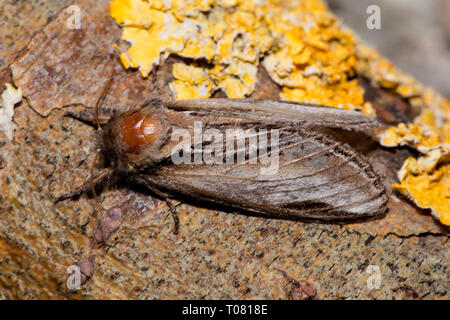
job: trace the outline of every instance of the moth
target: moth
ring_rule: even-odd
[[[98,141],[102,155],[106,160],[106,167],[71,192],[59,197],[55,201],[76,197],[96,186],[120,179],[146,186],[156,195],[167,201],[175,223],[174,232],[178,231],[178,219],[171,199],[184,197],[266,217],[325,222],[345,221],[372,217],[386,212],[387,196],[383,183],[366,158],[331,134],[329,128],[359,131],[378,125],[377,120],[356,111],[338,109],[326,106],[266,100],[240,99],[202,99],[163,101],[158,98],[152,98],[139,105],[131,107],[120,114],[115,114],[108,119],[107,113],[87,109],[78,114],[67,114],[87,123],[99,123]],[[234,137],[231,143],[221,143],[217,137],[225,137],[227,131],[241,129],[252,133],[245,138],[258,142],[264,134],[267,141],[278,136],[277,144],[238,144],[239,136]],[[179,131],[194,136],[196,129],[214,133],[214,139],[205,139],[200,142],[191,141],[180,146]],[[274,174],[268,174],[263,170],[267,165],[267,158],[276,153],[279,160]],[[197,154],[203,152],[214,155],[214,161],[197,163],[193,161]],[[230,159],[235,160],[241,155],[241,162],[224,160]],[[175,158],[189,161],[174,163]],[[235,146],[230,150],[224,150],[229,145]]]

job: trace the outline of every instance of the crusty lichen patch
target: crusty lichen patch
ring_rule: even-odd
[[[430,208],[433,215],[446,225],[450,225],[450,102],[436,94],[430,89],[424,88],[411,77],[402,73],[391,63],[380,56],[378,52],[364,45],[359,45],[357,51],[359,56],[358,63],[358,71],[366,75],[380,86],[394,92],[409,102],[412,107],[417,108],[420,115],[410,124],[401,123],[385,130],[380,136],[380,143],[386,147],[408,146],[418,151],[421,155],[417,158],[409,157],[403,164],[398,173],[399,184],[393,184],[393,187],[409,197],[421,208]]]
[[[372,106],[363,99],[364,90],[351,78],[355,75],[356,61],[353,35],[342,27],[337,19],[330,13],[322,0],[307,0],[291,3],[284,1],[267,1],[239,0],[217,1],[210,0],[178,1],[113,0],[110,7],[110,14],[123,28],[122,38],[132,45],[121,53],[122,64],[127,68],[139,68],[142,76],[147,77],[155,65],[160,63],[161,56],[172,54],[208,62],[206,67],[195,67],[178,65],[173,69],[174,80],[170,86],[176,99],[193,98],[207,98],[216,90],[221,89],[231,98],[242,98],[251,94],[255,88],[257,71],[260,60],[272,79],[282,87],[281,98],[289,100],[323,104],[348,109],[361,109],[368,114],[374,114]],[[193,79],[186,79],[186,74],[192,74]]]
[[[413,158],[408,158],[404,163],[399,173],[399,177],[401,177],[401,183],[392,185],[397,189],[412,198],[415,203],[422,208],[429,208],[434,216],[446,225],[450,225],[450,163],[441,165],[435,170],[423,170],[424,166],[420,163],[422,158],[417,159]]]
[[[203,68],[187,65],[183,63],[175,63],[173,66],[173,75],[175,79],[169,86],[176,95],[176,99],[185,99],[202,98],[206,98],[210,97],[212,88],[214,85],[212,81],[207,74]]]
[[[381,134],[380,141],[382,145],[391,147],[405,145],[412,147],[420,152],[421,156],[416,159],[411,157],[406,160],[398,173],[400,184],[394,184],[393,187],[412,198],[417,205],[423,208],[430,208],[434,216],[438,218],[443,224],[450,225],[450,121],[439,118],[435,119],[435,115],[431,109],[425,109],[422,114],[411,124],[407,125],[402,123],[395,127],[391,127]],[[450,109],[447,102],[447,114]],[[442,125],[438,125],[442,120],[444,121]]]

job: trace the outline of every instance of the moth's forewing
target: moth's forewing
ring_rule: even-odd
[[[384,188],[379,178],[365,158],[329,135],[309,129],[281,130],[279,141],[279,163],[277,173],[272,175],[262,174],[262,168],[267,168],[269,164],[262,164],[259,157],[254,164],[249,163],[250,157],[246,158],[247,162],[231,164],[185,164],[175,165],[169,161],[158,168],[155,175],[148,176],[159,188],[198,199],[239,208],[269,216],[330,221],[356,219],[376,215],[385,211],[387,199]]]

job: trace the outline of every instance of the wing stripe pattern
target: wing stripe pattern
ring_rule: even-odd
[[[261,164],[200,165],[163,166],[158,174],[161,186],[170,189],[177,184],[188,195],[204,194],[214,202],[225,204],[238,204],[248,210],[260,213],[269,212],[282,216],[293,218],[337,220],[359,218],[375,215],[385,211],[387,198],[381,181],[365,158],[327,134],[311,130],[297,129],[296,134],[288,130],[280,138],[279,172],[273,176],[260,175]],[[222,192],[225,186],[227,193]]]
[[[218,115],[222,115],[233,118],[255,120],[265,123],[283,122],[292,124],[315,125],[319,125],[334,128],[339,128],[359,130],[377,126],[378,124],[375,118],[366,116],[359,112],[351,110],[345,110],[319,105],[315,105],[303,103],[285,102],[265,100],[243,99],[192,99],[190,100],[179,100],[171,102],[167,105],[169,109],[188,112],[192,114],[203,115],[211,115],[211,113]]]

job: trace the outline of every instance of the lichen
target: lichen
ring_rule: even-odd
[[[394,127],[388,129],[380,135],[380,143],[385,146],[391,147],[407,145],[419,151],[421,155],[417,159],[410,157],[403,163],[402,167],[398,173],[399,184],[393,184],[393,187],[413,199],[416,204],[422,208],[430,208],[434,216],[440,220],[443,224],[450,225],[450,122],[447,120],[442,126],[438,126],[434,118],[434,114],[431,109],[425,109],[422,115],[409,125],[402,123]]]
[[[446,225],[450,225],[450,102],[430,89],[424,87],[418,83],[411,77],[402,73],[391,63],[382,57],[374,50],[364,45],[359,45],[357,51],[359,56],[358,63],[358,72],[366,75],[379,86],[388,90],[400,96],[409,102],[412,107],[417,109],[419,116],[410,124],[401,123],[387,129],[379,136],[380,144],[387,147],[407,146],[418,151],[419,155],[416,159],[412,157],[406,159],[398,173],[399,183],[392,186],[415,202],[418,207],[431,209],[432,215]]]
[[[121,53],[122,64],[127,68],[139,68],[142,76],[147,77],[154,66],[160,63],[160,56],[171,54],[207,62],[207,66],[195,70],[195,80],[179,79],[181,68],[189,72],[187,67],[176,66],[173,72],[175,80],[170,85],[176,99],[209,97],[214,91],[221,89],[231,98],[242,98],[251,94],[255,89],[257,71],[260,60],[274,82],[282,86],[281,99],[322,104],[348,109],[360,109],[367,114],[374,114],[372,106],[363,99],[364,90],[351,78],[355,75],[356,61],[353,35],[340,25],[339,21],[330,13],[322,0],[305,0],[292,4],[285,1],[265,1],[239,0],[217,1],[210,0],[185,2],[177,1],[113,0],[110,7],[111,16],[123,27],[122,38],[132,45]]]
[[[15,89],[10,83],[5,83],[6,88],[1,95],[2,103],[0,110],[0,129],[6,136],[9,140],[13,140],[13,134],[15,126],[12,120],[14,113],[14,105],[22,100],[22,92],[20,88]]]
[[[177,63],[173,65],[173,75],[175,79],[170,85],[172,91],[176,94],[175,98],[180,99],[206,98],[210,97],[213,84],[212,80],[208,76],[208,75],[203,68],[188,65],[181,63]]]
[[[422,157],[418,159],[409,158],[405,161],[399,173],[399,178],[401,178],[401,183],[392,185],[398,190],[411,198],[419,207],[424,208],[431,209],[433,216],[440,220],[444,225],[450,225],[450,163],[440,165],[437,169],[431,170],[424,170],[425,166],[421,163]]]

